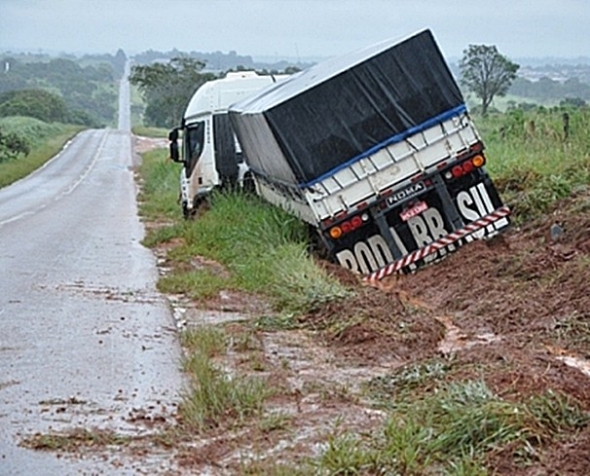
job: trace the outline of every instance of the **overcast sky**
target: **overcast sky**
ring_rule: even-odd
[[[590,55],[590,0],[151,0],[0,0],[0,50],[82,53],[115,53],[119,47],[131,54],[148,50],[168,51],[174,48],[182,51],[225,52],[233,50],[242,55],[292,60],[340,55],[389,38],[400,38],[427,27],[432,30],[446,57],[459,57],[469,44],[496,45],[500,52],[511,58],[556,56],[571,58]]]

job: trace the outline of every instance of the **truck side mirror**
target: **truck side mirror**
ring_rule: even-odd
[[[170,142],[169,146],[170,154],[170,158],[175,162],[181,162],[180,157],[178,143],[178,129],[174,129],[169,132],[168,138]]]

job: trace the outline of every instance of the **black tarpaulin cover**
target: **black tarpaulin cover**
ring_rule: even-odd
[[[387,41],[358,52],[318,64],[233,105],[230,109],[231,119],[251,169],[273,181],[308,186],[365,156],[465,110],[463,98],[429,30],[424,30],[400,42]]]

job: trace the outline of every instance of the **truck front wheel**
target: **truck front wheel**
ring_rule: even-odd
[[[188,208],[187,202],[182,201],[182,208],[183,218],[185,219],[189,219],[191,216],[191,212]]]
[[[243,178],[242,187],[243,192],[247,194],[255,194],[256,190],[255,186],[254,179],[251,173],[246,173]]]

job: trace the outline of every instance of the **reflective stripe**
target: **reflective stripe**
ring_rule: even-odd
[[[379,270],[368,275],[363,278],[363,282],[372,282],[380,280],[421,259],[461,239],[474,232],[483,228],[500,219],[510,215],[510,211],[508,207],[504,206],[487,215],[476,220],[462,228],[451,233],[419,249],[414,251],[401,259],[384,267]]]

